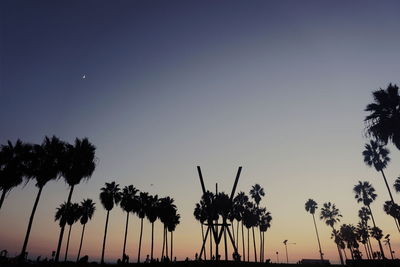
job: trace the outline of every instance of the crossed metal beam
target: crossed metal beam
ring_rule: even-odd
[[[228,257],[227,255],[226,232],[227,231],[236,255],[238,255],[237,247],[236,246],[231,233],[228,226],[226,217],[223,217],[223,223],[221,224],[215,223],[217,224],[211,223],[213,224],[207,224],[208,226],[203,242],[199,257],[201,259],[203,253],[205,249],[205,245],[209,233],[212,232],[216,245],[216,259],[218,259],[218,246],[222,238],[222,234],[224,233],[225,243],[225,261]],[[230,197],[231,203],[234,197],[237,185],[240,175],[242,168],[241,165],[238,169],[237,173],[231,193]],[[203,196],[207,192],[205,187],[203,178],[200,166],[197,166],[197,169],[203,193]],[[218,226],[222,226],[220,230],[218,232]]]

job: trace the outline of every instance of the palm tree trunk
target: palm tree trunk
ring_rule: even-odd
[[[237,227],[236,237],[237,237],[235,241],[236,241],[236,246],[238,250],[239,235],[239,226],[240,222],[238,220],[237,225],[236,229]]]
[[[375,258],[373,256],[373,250],[370,240],[369,236],[368,238],[368,242],[367,247],[369,244],[370,254],[371,259]]]
[[[314,214],[312,214],[313,218],[313,220],[315,228],[317,238],[319,249],[321,260],[323,260],[323,255],[320,242],[319,236],[317,228]]]
[[[140,263],[141,246],[142,239],[143,227],[143,218],[141,218],[141,227],[140,234],[139,243],[138,254],[138,258],[137,260],[139,260],[136,262]]]
[[[203,223],[201,223],[202,238],[203,243],[204,241],[204,230]],[[204,249],[204,260],[206,260],[206,249]]]
[[[70,236],[72,227],[72,223],[69,227],[68,237],[67,239],[67,243],[65,255],[64,262],[68,261],[67,260],[69,246]]]
[[[244,232],[243,221],[242,219],[241,229],[242,227],[241,231],[242,229],[242,246],[243,256],[243,260],[244,262],[246,258],[245,255],[246,257],[245,252],[245,241]]]
[[[61,226],[61,227],[57,249],[55,258],[55,262],[58,262],[59,260],[60,253],[61,249],[62,241],[65,228],[65,224]],[[69,197],[68,195],[67,203],[67,207],[69,206],[71,201],[72,195],[74,189],[74,185],[73,184],[70,188]]]
[[[123,249],[122,258],[121,257],[122,261],[125,257],[123,256],[125,256],[126,244],[128,230],[129,218],[129,212],[127,212],[126,224],[125,231],[124,240]]]
[[[366,255],[367,259],[370,259],[367,249],[367,247],[365,243],[363,243]]]
[[[152,222],[152,227],[151,242],[151,261],[153,261],[153,257],[154,243],[154,222]]]
[[[165,240],[166,244],[165,248],[166,250],[166,254],[165,254],[167,258],[168,256],[168,238],[167,231],[167,227],[165,227],[165,233],[166,239]]]
[[[109,216],[109,212],[111,211],[107,210],[106,222],[105,226],[105,230],[103,242],[102,251],[101,260],[101,264],[104,264],[104,257],[105,249],[106,239],[108,224]]]
[[[390,248],[391,259],[394,260],[393,254],[390,242],[388,242],[389,250]]]
[[[228,259],[228,253],[227,244],[226,233],[226,229],[225,227],[223,228],[224,234],[224,243],[225,257],[225,261],[229,260]]]
[[[377,239],[381,253],[382,257],[385,258],[384,252],[383,249],[381,242],[379,239]],[[374,226],[375,228],[376,226],[375,221],[373,216],[372,211],[370,207],[370,205],[368,205],[368,208],[370,212],[372,221]]]
[[[81,237],[80,244],[77,257],[77,262],[79,261],[80,257],[81,250],[83,241],[84,234],[85,230],[85,225],[87,224],[83,224],[82,232]]]
[[[212,252],[213,254],[212,245],[212,240],[213,236],[211,227],[209,226],[208,226],[210,230],[210,258],[212,261],[212,254],[213,256]]]
[[[7,191],[3,189],[2,192],[0,199],[0,210],[1,208],[3,203],[6,195]]]
[[[249,257],[250,259],[249,254],[249,243],[250,237],[249,228],[246,229],[248,230],[247,233],[248,231],[247,238],[248,236],[247,241],[248,241],[247,244],[247,260],[249,263]]]
[[[346,261],[348,259],[347,254],[345,249],[343,249],[343,250],[345,257]]]
[[[389,193],[390,198],[392,202],[393,205],[395,203],[393,197],[389,186],[385,175],[383,169],[381,169],[381,173],[383,177],[384,181]],[[397,222],[396,225],[396,226],[399,232],[400,232],[399,223],[400,225],[400,219],[397,219],[398,224]]]
[[[263,246],[262,241],[262,233],[260,227],[259,228],[259,232],[260,236],[259,234],[260,248],[260,254],[259,252],[260,258],[260,262],[263,262],[263,255],[262,250],[263,252],[262,244]]]
[[[254,252],[255,262],[257,262],[257,258],[256,247],[255,235],[254,231],[254,227],[252,227],[253,242],[254,248]]]
[[[172,263],[173,257],[173,231],[171,231],[171,241],[170,254],[171,256],[170,259]]]
[[[341,265],[344,265],[343,256],[340,249],[339,245],[335,242],[337,246],[339,257],[340,257]],[[332,228],[334,233],[336,233],[335,229],[334,228],[333,226]],[[336,237],[335,238],[336,240]]]
[[[25,254],[29,238],[33,221],[36,210],[41,194],[43,187],[40,187],[36,197],[32,211],[30,217],[28,225],[26,234],[21,252],[21,258],[23,258]]]
[[[233,238],[233,242],[235,243],[236,237],[235,236],[234,225],[234,221],[232,221],[231,225]]]

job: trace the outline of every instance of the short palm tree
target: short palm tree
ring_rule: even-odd
[[[337,247],[340,259],[342,265],[344,265],[343,257],[340,248],[338,241],[337,236],[338,231],[334,227],[336,223],[340,222],[340,217],[343,217],[340,213],[339,209],[336,208],[335,204],[330,203],[332,202],[326,202],[328,203],[324,203],[322,209],[321,207],[320,215],[320,219],[324,221],[325,221],[326,225],[330,226],[332,229],[335,236],[335,242],[337,245]]]
[[[235,212],[237,222],[241,222],[242,243],[242,253],[243,261],[247,260],[246,259],[245,248],[244,225],[243,220],[245,211],[246,209],[246,203],[247,203],[249,199],[247,195],[243,192],[239,192],[235,198],[233,200],[233,205]],[[239,235],[237,234],[236,246],[238,247],[238,243]],[[239,230],[239,223],[237,226]],[[238,234],[238,229],[237,232]]]
[[[312,215],[315,229],[318,243],[321,260],[323,260],[323,255],[320,242],[318,231],[316,224],[315,217],[315,211],[317,210],[318,206],[316,202],[313,199],[309,199],[305,204],[305,210],[311,214]]]
[[[195,219],[200,222],[201,226],[202,239],[203,243],[205,238],[204,233],[204,226],[203,226],[207,219],[204,207],[204,205],[200,200],[200,203],[196,203],[193,215],[194,215]],[[204,250],[204,258],[206,261],[206,250]]]
[[[77,257],[77,261],[79,261],[80,257],[81,250],[83,242],[85,227],[88,221],[92,218],[95,211],[95,203],[91,200],[93,199],[85,199],[87,200],[83,200],[80,205],[81,213],[80,222],[82,225],[82,232],[80,242],[80,244]]]
[[[360,254],[358,250],[359,244],[358,246],[357,240],[356,227],[350,224],[342,224],[339,231],[341,236],[342,237],[344,242],[347,244],[347,248],[350,250],[351,256],[353,260],[359,256]]]
[[[263,196],[265,196],[265,194],[264,190],[259,184],[255,184],[251,189],[249,193],[250,193],[251,198],[255,201],[257,209],[258,207],[259,209],[259,204]],[[261,231],[259,231],[260,235],[260,251],[261,249]],[[261,257],[261,255],[259,256]],[[261,258],[260,259],[261,262]],[[254,232],[254,229],[253,230]]]
[[[138,253],[138,263],[140,263],[141,246],[142,242],[143,226],[143,221],[146,215],[147,210],[149,201],[149,194],[146,192],[140,192],[138,199],[138,205],[137,214],[141,221],[141,225],[139,242]]]
[[[270,212],[267,212],[266,209],[263,209],[261,214],[260,215],[260,219],[259,224],[260,230],[262,234],[261,239],[261,249],[260,256],[261,260],[259,261],[263,262],[264,261],[265,249],[265,233],[271,226],[272,217]]]
[[[96,165],[95,151],[96,149],[94,145],[90,143],[87,138],[80,139],[76,138],[74,145],[66,144],[65,149],[62,160],[62,175],[67,183],[70,187],[70,191],[67,199],[67,203],[71,203],[72,194],[75,186],[83,180],[90,179],[95,169]],[[58,262],[64,231],[65,225],[61,227],[57,249],[55,259],[56,262]]]
[[[9,140],[6,145],[1,145],[0,150],[0,188],[1,192],[0,201],[0,210],[1,208],[6,196],[6,194],[14,188],[22,183],[24,177],[26,177],[26,165],[31,149],[31,145],[24,143],[18,139],[14,144]]]
[[[158,196],[156,195],[154,196],[149,196],[148,201],[148,203],[146,211],[146,216],[149,221],[150,222],[152,227],[151,232],[151,250],[150,259],[153,260],[154,244],[154,224],[158,217],[159,207],[159,203]]]
[[[161,198],[159,201],[159,211],[158,213],[160,221],[163,223],[164,227],[163,241],[162,252],[162,258],[164,255],[164,247],[165,249],[165,255],[168,256],[168,241],[167,230],[168,224],[171,220],[171,216],[172,216],[177,213],[176,212],[176,206],[174,203],[174,199],[167,196],[168,197]]]
[[[61,163],[60,163],[65,144],[56,137],[54,136],[50,138],[46,136],[43,141],[41,145],[33,145],[31,151],[28,162],[27,172],[29,177],[35,180],[38,190],[31,214],[29,220],[27,229],[24,241],[20,255],[24,256],[26,251],[33,221],[35,214],[43,188],[50,180],[54,180],[59,178],[61,170]]]
[[[110,183],[105,183],[105,187],[101,188],[100,199],[101,202],[103,206],[107,211],[106,221],[105,226],[105,230],[103,242],[101,261],[101,264],[104,264],[104,257],[106,240],[108,224],[109,216],[110,211],[113,209],[114,205],[118,205],[118,204],[121,200],[121,195],[120,191],[119,184],[116,184],[114,181]]]
[[[390,234],[387,234],[384,239],[384,244],[388,246],[389,248],[390,253],[392,261],[393,259],[394,261],[392,246],[391,248],[390,238]]]
[[[379,244],[381,244],[381,243],[380,239],[381,240],[383,236],[383,234],[382,230],[378,227],[375,226],[370,229],[370,235],[377,240]],[[385,257],[385,256],[383,252],[383,248],[381,248],[381,245],[380,246],[381,251],[381,255],[384,259]]]
[[[374,102],[367,105],[365,111],[370,112],[370,113],[365,119],[367,126],[367,133],[376,138],[380,141],[386,144],[390,141],[400,150],[400,103],[399,88],[394,84],[389,84],[386,89],[380,89],[373,92]]]
[[[354,186],[353,190],[355,194],[355,197],[358,203],[362,202],[368,209],[370,213],[371,217],[374,227],[376,227],[375,221],[370,206],[371,203],[376,199],[377,195],[375,194],[375,190],[372,185],[368,182],[364,181],[364,182],[359,181],[359,183],[358,184]],[[384,254],[383,248],[381,244],[380,239],[377,239],[380,249],[382,256],[385,257]]]
[[[168,230],[171,234],[171,241],[170,252],[170,256],[171,262],[173,259],[173,234],[178,224],[179,226],[180,220],[180,215],[178,214],[176,214],[176,210],[175,209],[175,214],[171,215],[169,219],[169,221],[167,227]]]
[[[123,246],[122,259],[124,258],[125,254],[127,235],[128,231],[129,217],[130,212],[136,212],[138,204],[137,197],[138,190],[132,185],[128,185],[130,186],[125,186],[122,190],[121,195],[120,208],[121,206],[122,210],[126,212],[126,222],[124,240]]]
[[[68,236],[67,241],[65,256],[64,261],[66,262],[68,257],[68,253],[70,238],[72,227],[74,223],[80,219],[81,215],[81,211],[80,207],[78,203],[71,203],[68,209],[67,210],[67,223],[69,226]]]

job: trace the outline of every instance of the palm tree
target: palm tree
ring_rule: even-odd
[[[201,209],[206,219],[208,226],[208,230],[210,231],[210,259],[212,259],[213,252],[212,251],[212,240],[213,236],[211,233],[212,233],[212,229],[213,221],[218,221],[219,217],[215,203],[215,196],[212,192],[208,191],[202,195],[200,202]],[[161,211],[160,213],[160,219],[165,216]],[[164,245],[163,247],[163,252],[164,250]]]
[[[358,250],[359,244],[358,246],[357,240],[356,227],[350,224],[342,224],[339,231],[342,237],[344,242],[347,244],[347,248],[350,250],[351,256],[353,260],[359,256],[360,254]]]
[[[384,172],[383,170],[385,169],[390,161],[389,154],[389,150],[377,141],[375,141],[371,140],[370,143],[365,145],[365,150],[363,151],[364,161],[367,165],[371,167],[372,166],[374,167],[376,171],[381,173],[389,194],[392,203],[395,203],[389,186]],[[399,232],[400,230],[399,226],[400,220],[400,219],[394,222],[396,222],[396,226],[398,230]]]
[[[316,211],[318,207],[316,202],[312,199],[309,199],[305,204],[305,210],[308,212],[312,215],[315,229],[318,243],[321,260],[323,260],[323,255],[320,242],[318,231],[316,224],[315,217],[315,211]]]
[[[159,207],[159,203],[158,196],[156,195],[154,196],[149,196],[148,201],[148,203],[146,211],[146,216],[149,221],[150,222],[152,227],[151,236],[151,260],[153,260],[154,242],[154,224],[158,217]]]
[[[387,234],[384,239],[385,246],[386,245],[388,246],[390,251],[391,259],[394,260],[393,253],[391,246],[390,239],[390,234]]]
[[[159,213],[158,211],[160,221],[162,222],[164,226],[163,244],[162,255],[163,258],[164,254],[164,249],[165,247],[165,252],[166,258],[168,255],[168,241],[167,232],[168,224],[171,220],[171,216],[172,218],[176,213],[176,206],[174,203],[174,199],[169,197],[165,197],[160,199],[159,204]]]
[[[203,226],[205,222],[207,219],[204,206],[204,202],[200,201],[200,203],[196,203],[193,215],[194,215],[195,219],[200,222],[201,226],[202,238],[203,243],[205,238],[204,235],[204,228]],[[204,258],[206,261],[206,250],[204,250]]]
[[[5,199],[7,193],[22,183],[24,177],[26,177],[26,165],[31,149],[31,145],[24,143],[18,139],[14,144],[10,141],[7,142],[7,145],[1,145],[0,150],[0,188],[1,192],[0,201],[0,210]]]
[[[369,250],[370,255],[370,259],[372,259],[372,253],[373,251],[369,236],[369,229],[368,222],[370,219],[371,214],[368,208],[366,207],[361,207],[358,213],[358,215],[361,221],[359,224],[360,228],[364,228],[362,230],[365,236],[367,247]]]
[[[103,206],[107,211],[106,221],[105,226],[105,230],[103,242],[101,261],[101,264],[104,264],[104,256],[106,240],[107,231],[109,216],[109,211],[113,209],[114,205],[118,205],[118,204],[121,200],[121,195],[120,191],[119,184],[116,184],[114,181],[110,183],[105,183],[105,187],[101,188],[100,199]]]
[[[395,189],[396,192],[400,192],[400,175],[395,181],[394,185],[393,185]]]
[[[147,209],[148,208],[149,196],[147,192],[140,192],[140,194],[138,198],[138,205],[137,214],[141,221],[141,225],[139,242],[138,255],[138,263],[140,263],[141,245],[142,241],[143,225],[143,220],[146,215]]]
[[[340,213],[339,209],[336,208],[335,204],[330,203],[332,202],[326,202],[328,203],[324,203],[320,213],[320,219],[325,221],[326,225],[330,226],[331,227],[336,238],[335,237],[335,242],[337,245],[337,247],[340,259],[342,265],[344,265],[343,257],[341,252],[340,250],[339,243],[337,239],[337,232],[334,226],[335,226],[336,223],[340,222],[340,217],[343,217]]]
[[[67,262],[69,244],[71,231],[72,230],[72,226],[75,222],[79,220],[81,216],[81,211],[80,207],[78,203],[72,203],[67,210],[67,224],[69,225],[69,229],[67,241],[65,256],[64,261]]]
[[[399,89],[394,83],[392,86],[391,82],[386,89],[387,90],[381,89],[373,92],[374,102],[367,105],[365,111],[370,112],[370,114],[364,120],[367,124],[367,133],[385,144],[386,144],[390,141],[400,150],[400,102]]]
[[[175,209],[175,214],[171,215],[170,220],[169,220],[167,228],[168,230],[171,234],[171,239],[170,254],[170,258],[172,262],[173,256],[173,232],[175,231],[176,227],[180,222],[180,215],[178,214],[176,214],[176,210]]]
[[[122,191],[121,196],[120,207],[121,207],[123,211],[125,211],[127,215],[126,220],[125,232],[124,239],[123,248],[122,259],[124,258],[125,254],[127,235],[128,231],[129,215],[130,212],[136,212],[138,204],[136,193],[137,194],[139,190],[136,189],[133,185],[128,185],[130,186],[125,186]]]
[[[74,145],[66,144],[65,153],[63,153],[62,164],[62,174],[66,182],[70,187],[70,191],[67,199],[67,203],[70,203],[74,187],[78,184],[83,180],[89,179],[92,175],[94,171],[96,166],[95,160],[95,146],[89,142],[87,138],[80,139],[76,138]],[[58,262],[64,231],[65,225],[61,227],[57,249],[55,259],[56,262]]]
[[[33,221],[34,217],[39,201],[42,191],[43,187],[51,180],[58,179],[61,171],[61,165],[60,163],[65,144],[56,137],[54,135],[51,139],[46,136],[43,141],[42,145],[33,145],[31,151],[28,163],[27,173],[29,177],[35,179],[38,190],[36,198],[33,207],[29,220],[27,229],[24,241],[20,255],[23,257],[26,251]]]
[[[247,203],[249,199],[247,195],[243,192],[239,192],[233,201],[234,211],[235,209],[236,220],[238,220],[238,222],[241,222],[242,244],[242,248],[243,260],[244,262],[246,258],[245,251],[244,224],[243,220],[245,213],[246,207],[246,203]],[[238,240],[239,234],[237,234],[237,240],[236,246],[238,247]],[[239,223],[238,223],[237,228],[237,233],[239,232]]]
[[[359,183],[358,184],[354,186],[353,190],[355,194],[355,198],[356,198],[358,203],[362,202],[369,210],[374,227],[376,227],[375,221],[370,206],[371,203],[376,199],[377,195],[375,194],[375,190],[372,185],[368,182],[364,181],[364,182],[359,181]],[[380,249],[382,256],[385,257],[384,254],[383,248],[381,244],[380,239],[377,239]]]
[[[259,209],[259,204],[263,196],[265,196],[265,194],[264,190],[259,184],[255,184],[251,189],[249,193],[250,193],[251,198],[255,201],[257,209],[258,207]],[[260,235],[260,262],[261,260],[261,231],[259,231]],[[254,229],[253,230],[254,232]]]
[[[383,249],[381,245],[381,241],[380,240],[382,239],[383,235],[382,230],[378,227],[375,226],[371,228],[370,231],[371,236],[377,240],[380,245],[381,254],[382,258],[385,258],[385,256],[383,252]]]
[[[262,213],[260,215],[260,219],[259,223],[260,231],[262,232],[261,253],[260,251],[261,257],[261,262],[265,261],[264,260],[265,244],[265,233],[271,226],[272,217],[270,212],[267,212],[265,208],[263,210],[262,208]]]
[[[77,257],[77,261],[79,261],[80,257],[81,250],[84,236],[85,228],[86,225],[89,220],[93,218],[92,217],[95,211],[95,203],[91,200],[93,199],[85,199],[81,202],[80,206],[81,212],[80,222],[82,225],[82,232],[80,242],[80,244]]]
[[[367,258],[370,259],[372,258],[370,251],[370,249],[368,245],[369,233],[367,225],[363,222],[362,221],[358,223],[355,231],[358,239],[364,246]]]

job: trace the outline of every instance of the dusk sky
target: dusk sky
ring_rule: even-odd
[[[335,203],[343,215],[342,223],[358,224],[357,210],[362,206],[355,201],[352,188],[359,181],[370,181],[377,191],[378,197],[371,207],[378,225],[385,234],[391,233],[393,249],[400,258],[400,237],[393,220],[383,212],[383,204],[389,197],[380,174],[365,165],[361,154],[365,143],[364,128],[365,106],[372,101],[372,91],[385,87],[391,82],[400,85],[400,1],[144,1],[40,1],[2,0],[0,4],[1,33],[0,38],[0,144],[19,138],[26,142],[41,143],[44,136],[55,135],[70,143],[77,137],[87,137],[97,148],[98,165],[91,179],[78,185],[74,192],[73,201],[79,202],[84,198],[92,198],[96,203],[96,213],[88,225],[82,253],[96,260],[100,259],[106,212],[99,201],[100,189],[105,182],[116,181],[121,187],[131,184],[143,191],[174,198],[182,219],[174,235],[174,252],[179,259],[192,258],[201,246],[200,224],[193,217],[193,210],[202,193],[196,169],[197,164],[201,166],[207,188],[214,190],[216,182],[220,191],[230,192],[238,166],[244,166],[237,190],[248,193],[252,185],[259,183],[267,193],[261,203],[273,214],[272,226],[266,234],[266,257],[276,261],[276,250],[284,260],[284,239],[297,244],[288,247],[290,261],[294,262],[304,258],[319,258],[318,249],[311,215],[305,211],[304,204],[309,197],[315,199],[321,207],[327,200]],[[59,226],[54,220],[55,209],[68,197],[68,187],[63,180],[49,182],[45,187],[36,213],[28,248],[30,257],[49,257],[57,245]],[[8,194],[0,213],[0,250],[6,249],[14,256],[20,251],[37,189],[32,182],[14,189]],[[121,255],[126,218],[118,206],[111,211],[106,254],[107,261],[114,261]],[[337,249],[330,237],[331,229],[318,219],[322,248],[327,258],[334,262],[338,261]],[[132,260],[136,259],[139,233],[139,219],[130,220],[127,252]],[[386,170],[390,185],[399,175],[400,150],[389,144],[391,163]],[[79,223],[73,226],[70,254],[71,260],[76,257],[81,228]],[[142,255],[149,254],[151,226],[145,223]],[[158,258],[161,251],[162,225],[157,221],[155,252]]]

